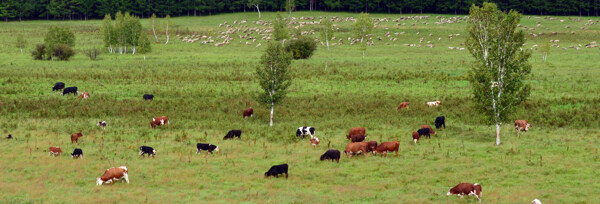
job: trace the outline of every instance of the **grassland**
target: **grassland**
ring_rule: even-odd
[[[600,40],[600,26],[586,24],[588,18],[554,17],[565,21],[523,17],[522,25],[536,29],[525,33],[546,33],[536,38],[529,34],[526,49],[550,40],[560,40],[560,48],[552,47],[548,62],[543,62],[540,51],[533,49],[531,78],[527,81],[533,86],[531,98],[516,110],[512,118],[528,120],[535,128],[520,137],[516,137],[509,121],[502,128],[502,146],[494,146],[494,131],[472,107],[470,89],[466,78],[471,58],[467,50],[451,50],[447,47],[463,47],[465,22],[435,25],[435,14],[428,20],[392,22],[382,22],[374,32],[375,46],[368,48],[366,57],[346,40],[351,35],[349,22],[338,23],[345,45],[331,47],[330,52],[321,45],[311,59],[294,61],[291,66],[294,80],[287,99],[275,109],[275,125],[268,128],[268,110],[253,99],[259,88],[254,76],[255,66],[265,46],[247,45],[235,35],[231,45],[219,47],[209,44],[185,43],[173,37],[168,45],[156,43],[145,61],[141,55],[122,55],[104,54],[95,62],[80,53],[67,62],[34,61],[29,54],[22,55],[14,45],[16,34],[23,33],[29,41],[28,54],[35,43],[41,43],[46,30],[52,25],[68,26],[77,34],[76,50],[102,46],[99,21],[35,21],[0,23],[0,130],[3,136],[11,133],[17,140],[0,140],[0,202],[100,203],[192,203],[475,203],[475,198],[463,199],[444,196],[449,187],[461,182],[477,182],[483,186],[483,203],[526,203],[537,197],[545,203],[600,203],[600,109],[599,103],[600,52],[599,48],[567,48]],[[348,128],[365,126],[370,140],[384,141],[397,140],[401,141],[399,157],[361,156],[341,159],[339,164],[318,161],[330,141],[331,148],[344,150]],[[256,13],[237,13],[205,17],[180,17],[172,19],[179,28],[206,35],[226,30],[218,24],[246,19],[250,27],[266,28],[252,23],[258,19]],[[448,127],[431,138],[412,145],[410,133],[422,124],[432,124],[435,116],[446,115]],[[95,180],[107,167],[128,166],[131,183],[95,187]],[[51,92],[52,85],[59,81],[91,93],[91,98],[85,101]],[[317,149],[312,148],[308,141],[295,138],[295,129],[300,126],[315,126],[322,143]],[[263,174],[271,165],[286,163],[290,164],[290,179],[264,179]],[[68,154],[55,158],[47,157],[50,145],[62,147],[66,154],[77,147],[83,148],[85,160],[72,160]],[[221,151],[213,155],[195,154],[195,145],[198,141],[218,144]],[[151,130],[149,124],[151,117],[170,116],[170,126]],[[159,151],[155,159],[140,158],[137,153],[140,145],[152,146]],[[358,16],[350,13],[296,12],[292,16]],[[242,141],[221,141],[229,129],[242,129]],[[242,109],[254,106],[255,116],[247,120],[241,119]],[[81,131],[85,134],[78,145],[70,144],[69,135]],[[409,111],[395,111],[396,106],[404,100],[412,103]],[[441,100],[443,105],[437,108],[425,108],[426,100]],[[386,31],[401,33],[395,43],[383,36]],[[397,19],[403,15],[375,14],[372,17]],[[155,94],[154,102],[141,101],[144,93]],[[105,119],[109,124],[104,131],[94,124]],[[274,13],[263,13],[263,19],[272,20]],[[435,48],[425,47],[426,41],[431,41]],[[449,34],[461,34],[450,40]],[[421,44],[418,48],[404,44]],[[309,25],[302,30],[315,29]]]

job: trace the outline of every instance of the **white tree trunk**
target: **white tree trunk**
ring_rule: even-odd
[[[155,24],[154,20],[156,19],[152,19],[152,29],[155,39],[156,42],[160,42],[159,41],[156,34],[155,28]]]
[[[327,48],[329,51],[329,42],[328,31],[329,30],[325,31],[325,35]]]
[[[144,53],[144,60],[146,60],[146,55]]]
[[[259,20],[261,18],[261,14],[260,11],[259,6],[257,3],[255,6],[257,9],[259,16]]]
[[[500,145],[500,124],[498,123],[496,123],[496,145]]]
[[[167,22],[166,27],[166,40],[165,45],[169,42],[168,27],[169,26]]]
[[[23,54],[23,50],[24,49],[20,48],[21,52],[21,54]]]
[[[270,117],[270,126],[273,126],[273,118],[274,108],[274,104],[275,103],[271,102],[271,106]]]

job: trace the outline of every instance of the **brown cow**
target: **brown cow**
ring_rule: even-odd
[[[522,131],[527,132],[530,127],[533,127],[525,120],[516,120],[515,123],[515,128],[517,136],[519,136],[519,132]]]
[[[84,92],[79,96],[77,97],[79,98],[88,99],[89,97],[89,93],[88,92]]]
[[[481,193],[482,189],[480,185],[476,183],[475,184],[467,183],[461,183],[456,186],[452,188],[448,191],[447,196],[454,195],[456,195],[462,198],[462,196],[466,195],[470,196],[475,195],[478,201],[481,202]]]
[[[396,153],[396,157],[398,157],[399,143],[399,141],[393,141],[389,142],[384,142],[382,143],[373,150],[373,154],[375,155],[378,153],[382,154],[386,157],[388,152],[394,152]]]
[[[431,134],[435,135],[436,133],[435,132],[430,125],[421,125],[421,129],[424,128],[428,128],[430,130],[430,134]]]
[[[315,146],[315,149],[320,142],[319,138],[317,137],[312,137],[310,141],[314,148]]]
[[[243,111],[243,116],[245,120],[247,117],[252,117],[253,115],[253,110],[250,106],[250,108],[248,108]]]
[[[350,131],[348,135],[347,134],[347,139],[351,139],[351,136],[356,135],[362,135],[366,137],[366,129],[363,127],[352,127]]]
[[[377,146],[378,142],[377,144],[377,141],[369,141],[365,143],[368,143],[368,148],[369,146],[368,151],[370,152],[374,150]]]
[[[404,108],[408,110],[409,110],[409,102],[403,102],[398,106],[397,110],[404,109]]]
[[[72,144],[74,142],[78,143],[78,139],[83,136],[82,135],[82,134],[80,131],[79,133],[75,133],[71,135],[71,140]]]
[[[354,154],[358,154],[362,153],[364,155],[368,155],[365,153],[367,153],[369,146],[370,145],[366,142],[354,142],[356,143],[351,143],[347,144],[346,148],[344,152],[348,157],[349,158]]]
[[[60,147],[55,147],[51,146],[50,148],[49,146],[49,156],[61,156],[59,155],[63,152],[62,151]]]
[[[362,135],[352,135],[351,138],[351,142],[361,142],[365,140],[366,136]]]
[[[414,143],[416,144],[417,142],[420,138],[420,136],[418,132],[417,131],[413,131],[412,136]]]
[[[153,118],[150,124],[151,124],[152,129],[155,129],[156,126],[161,126],[167,124],[167,125],[169,124],[168,117],[164,116],[160,116],[162,117],[157,117]]]
[[[101,177],[97,178],[97,185],[101,185],[105,183],[110,184],[108,183],[112,183],[116,180],[119,180],[124,179],[125,183],[129,183],[128,175],[128,171],[126,166],[123,166],[119,167],[114,167],[107,169],[103,175]]]

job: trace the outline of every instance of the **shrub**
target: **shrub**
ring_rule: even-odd
[[[33,58],[36,60],[49,60],[50,58],[47,54],[46,49],[46,45],[44,44],[38,44],[32,53]]]
[[[51,54],[53,58],[59,58],[57,59],[62,60],[66,61],[75,54],[72,48],[69,46],[65,44],[56,44],[53,48]]]
[[[316,49],[317,45],[313,38],[306,37],[300,37],[300,38],[293,40],[289,43],[286,46],[286,51],[291,52],[293,56],[294,59],[305,59],[310,58]]]
[[[74,34],[69,28],[63,27],[52,26],[46,34],[44,40],[44,41],[48,47],[53,47],[53,45],[58,44],[65,44],[70,46],[74,46],[75,44],[75,36]]]
[[[85,50],[84,51],[85,55],[89,57],[91,61],[92,60],[96,60],[97,58],[101,53],[99,49],[97,48],[89,48]]]

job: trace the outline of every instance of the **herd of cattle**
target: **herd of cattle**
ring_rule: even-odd
[[[346,146],[344,153],[349,159],[354,155],[371,153],[375,155],[379,154],[385,156],[391,152],[395,152],[395,156],[398,156],[399,145],[399,141],[393,141],[383,142],[379,144],[377,141],[364,141],[367,137],[366,128],[362,127],[355,127],[350,129],[349,133],[345,136],[350,141]],[[113,183],[116,181],[121,181],[129,183],[127,166],[108,168],[101,177],[97,178],[97,185]],[[481,184],[461,183],[448,190],[447,195],[457,195],[461,197],[465,195],[474,196],[481,202]],[[311,144],[315,147],[319,144],[320,140],[315,135],[315,127],[299,127],[296,131],[296,136],[304,138],[309,135]],[[412,136],[415,145],[423,135],[429,140],[432,134],[436,134],[432,127],[428,125],[421,125],[420,129],[413,131]],[[288,178],[288,164],[273,165],[264,175],[266,178],[272,176],[277,177],[283,174]],[[321,161],[326,160],[334,161],[339,163],[341,152],[336,149],[328,149],[320,158]],[[55,91],[63,90],[62,96],[71,93],[77,96],[77,87],[65,87],[65,83],[59,82],[55,84],[52,90]],[[214,151],[219,152],[218,146],[210,143],[197,143],[196,148],[198,153],[205,151],[212,154]],[[157,126],[169,125],[169,118],[165,116],[152,118],[150,123],[153,130]],[[531,126],[526,120],[516,120],[514,124],[518,136],[521,131],[526,132]],[[157,151],[153,148],[148,146],[141,146],[139,155],[143,156],[154,157]],[[223,140],[232,139],[236,138],[241,139],[242,130],[230,130],[223,138]],[[436,129],[446,128],[446,118],[443,116],[438,116],[434,122]],[[59,147],[50,146],[49,149],[49,156],[60,156],[63,150]],[[83,150],[77,147],[71,155],[73,159],[79,158],[83,159]],[[79,138],[83,136],[82,132],[71,134],[71,143],[78,143]],[[253,117],[253,108],[248,108],[243,111],[243,118]],[[409,109],[409,102],[401,102],[397,109]],[[440,105],[441,101],[433,101],[425,103],[431,107]],[[100,121],[96,125],[105,129],[107,124],[107,121]],[[153,100],[154,96],[147,94],[143,96],[143,100]],[[84,92],[78,97],[86,99],[89,98],[89,92]],[[13,139],[12,135],[8,135],[7,139]],[[537,198],[533,203],[541,203]]]

